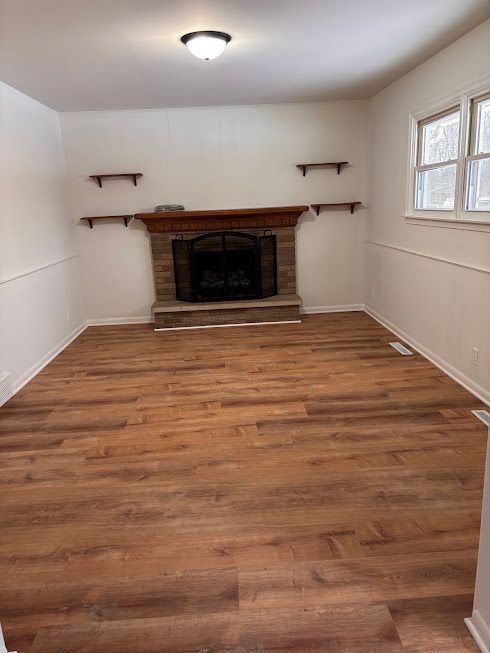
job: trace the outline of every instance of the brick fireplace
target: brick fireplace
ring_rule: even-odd
[[[302,302],[296,291],[295,228],[301,214],[308,210],[307,206],[264,208],[136,214],[146,225],[151,237],[151,248],[157,301],[152,307],[156,330],[196,327],[275,322],[300,322],[299,308]],[[196,272],[196,260],[205,261],[204,271]]]

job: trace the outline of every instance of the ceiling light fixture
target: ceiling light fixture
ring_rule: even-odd
[[[231,36],[227,33],[216,31],[198,31],[185,34],[180,39],[193,55],[201,59],[206,60],[216,59],[224,50],[226,46],[231,40]]]

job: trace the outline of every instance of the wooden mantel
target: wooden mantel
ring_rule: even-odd
[[[143,213],[135,214],[134,218],[142,220],[146,225],[149,232],[154,233],[164,232],[207,231],[218,231],[226,229],[242,229],[290,227],[296,225],[301,214],[310,208],[305,205],[298,206],[272,207],[189,211],[163,212]]]

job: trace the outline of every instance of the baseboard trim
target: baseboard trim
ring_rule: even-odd
[[[18,379],[13,382],[13,393],[15,394],[20,390],[55,358],[85,330],[87,326],[87,322],[83,322],[60,342],[43,356],[26,372]]]
[[[484,653],[490,653],[490,629],[482,617],[478,610],[474,610],[473,614],[471,618],[466,618],[464,621],[473,638],[480,649]]]
[[[351,304],[347,305],[316,307],[306,307],[301,309],[301,314],[309,314],[343,312],[364,311],[383,326],[409,344],[419,353],[484,403],[490,406],[490,393],[416,340],[367,305]],[[80,325],[47,353],[25,373],[18,379],[13,382],[13,390],[15,394],[30,381],[89,326],[103,326],[133,324],[148,324],[154,321],[151,316],[138,316],[132,317],[89,319]],[[275,324],[294,324],[301,323],[300,319],[284,321],[235,324],[181,327],[153,329],[157,332],[164,331],[191,330],[213,328],[221,328]]]
[[[142,324],[148,324],[153,322],[153,317],[149,315],[145,316],[124,317],[108,318],[96,318],[87,320],[87,326],[114,326],[119,325]]]
[[[269,325],[286,324],[300,324],[302,320],[286,320],[282,321],[276,321],[258,322],[248,323],[226,324],[195,326],[179,327],[157,328],[154,329],[155,332],[170,331],[195,330],[200,329],[228,328],[232,327],[255,326]]]
[[[346,305],[317,306],[309,307],[300,307],[300,313],[305,314],[313,314],[330,313],[345,312],[364,311],[364,304],[348,304]]]
[[[437,367],[481,401],[490,406],[490,392],[462,373],[446,361],[434,353],[416,340],[400,328],[389,321],[370,307],[366,305],[364,308],[365,312],[390,331],[401,338],[420,354],[426,358]]]
[[[115,318],[87,320],[82,323],[47,353],[26,372],[18,379],[13,382],[13,396],[18,392],[53,360],[89,326],[117,325],[134,324],[151,323],[153,320],[151,316],[140,316],[132,318]]]

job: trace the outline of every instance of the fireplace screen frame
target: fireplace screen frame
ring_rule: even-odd
[[[269,297],[277,294],[277,236],[268,230],[262,236],[238,231],[221,231],[209,232],[186,240],[181,234],[172,240],[172,248],[176,294],[176,299],[193,303],[233,301],[239,301]],[[231,296],[228,288],[227,257],[227,238],[241,238],[246,239],[254,245],[252,251],[254,276],[253,283],[255,291],[253,295],[241,296]],[[221,237],[221,250],[216,250],[217,254],[221,251],[223,259],[224,289],[222,296],[200,296],[198,290],[199,282],[198,275],[199,271],[197,245],[208,239],[215,239]],[[269,267],[272,271],[272,285],[270,279],[264,285],[263,272],[267,254],[269,258]],[[188,269],[182,270],[182,254],[187,255]],[[265,251],[268,245],[269,252]]]

